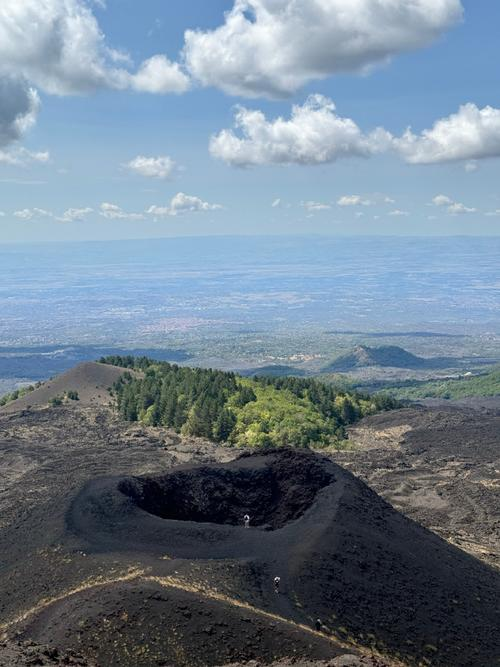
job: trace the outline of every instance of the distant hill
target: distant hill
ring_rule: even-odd
[[[351,352],[342,355],[333,360],[328,366],[323,369],[324,372],[348,372],[360,368],[377,366],[410,369],[423,369],[448,367],[457,363],[457,359],[435,358],[430,359],[417,356],[398,346],[388,346],[372,347],[361,345],[354,348]]]
[[[125,369],[111,365],[92,362],[83,362],[70,370],[44,383],[15,400],[7,402],[4,406],[0,407],[0,412],[13,412],[31,407],[43,407],[53,402],[73,400],[84,406],[108,404],[111,399],[108,389],[123,376]]]

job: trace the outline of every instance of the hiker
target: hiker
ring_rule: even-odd
[[[279,593],[280,582],[281,580],[279,576],[276,576],[274,579],[274,589],[275,593]]]
[[[317,618],[315,622],[315,628],[317,632],[321,632],[323,628],[322,622],[321,619]]]
[[[250,516],[247,514],[245,514],[243,518],[245,528],[249,528],[250,524]]]

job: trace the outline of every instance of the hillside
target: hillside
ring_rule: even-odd
[[[373,396],[338,390],[334,387],[308,379],[288,377],[278,378],[269,377],[245,378],[232,373],[206,369],[181,367],[145,358],[108,357],[102,361],[131,368],[142,373],[141,377],[123,374],[112,387],[121,416],[129,421],[139,421],[147,425],[173,428],[184,435],[198,436],[238,446],[263,447],[292,445],[297,447],[339,445],[345,440],[345,428],[364,416],[396,407],[395,401],[383,396]]]
[[[361,345],[355,348],[349,353],[341,355],[335,359],[322,370],[326,373],[331,372],[348,372],[360,368],[377,366],[382,367],[389,367],[405,369],[424,369],[445,367],[451,364],[449,359],[435,358],[430,359],[417,356],[398,346],[388,345],[389,346],[372,347]],[[453,360],[455,364],[457,360]]]
[[[123,376],[124,369],[111,365],[92,362],[84,362],[33,389],[16,400],[6,402],[6,404],[0,407],[0,412],[13,412],[31,407],[45,407],[52,403],[66,402],[73,400],[83,406],[108,405],[111,399],[108,389]]]
[[[82,408],[72,400],[61,406],[0,414],[0,547],[3,575],[0,579],[0,655],[12,656],[12,643],[4,644],[3,633],[16,642],[30,642],[78,652],[88,664],[101,667],[210,666],[255,660],[264,665],[281,658],[327,661],[331,665],[482,667],[493,664],[498,647],[495,611],[499,582],[497,571],[422,528],[395,510],[394,505],[438,533],[486,559],[498,549],[496,473],[498,466],[498,415],[490,412],[441,411],[423,407],[380,413],[357,423],[370,445],[395,433],[407,445],[388,444],[386,451],[353,449],[334,455],[369,479],[390,505],[352,475],[305,449],[262,450],[234,461],[241,450],[175,434],[172,430],[122,420],[114,409],[98,405]],[[249,531],[241,526],[245,510],[253,517]],[[356,662],[353,658],[331,661],[344,653],[365,656]],[[272,579],[281,576],[280,595],[273,592]],[[318,616],[325,627],[320,634],[313,627]]]
[[[455,379],[425,382],[416,384],[412,387],[403,387],[395,389],[391,392],[400,398],[415,399],[433,398],[452,399],[457,399],[477,397],[483,397],[500,396],[500,368],[496,368],[490,372],[475,376],[469,376]]]
[[[77,650],[105,665],[146,666],[159,663],[178,664],[178,650],[182,650],[182,664],[219,664],[230,655],[259,654],[263,660],[288,652],[320,659],[340,655],[346,642],[359,649],[373,648],[413,665],[426,660],[437,667],[461,667],[494,664],[498,644],[495,632],[499,574],[398,513],[358,479],[329,460],[307,451],[283,449],[245,456],[226,464],[189,465],[149,474],[100,477],[84,485],[66,510],[66,526],[76,545],[100,565],[110,558],[123,570],[129,566],[130,574],[106,585],[85,588],[46,607],[14,625],[20,636],[44,643],[54,638],[66,649],[70,637],[78,636]],[[310,628],[315,618],[321,618],[326,630],[316,634]],[[277,573],[281,579],[279,596],[273,592],[272,578]],[[241,526],[244,513],[251,514],[251,529]]]

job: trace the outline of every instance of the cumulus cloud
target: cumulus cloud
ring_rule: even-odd
[[[410,128],[401,138],[394,140],[394,145],[408,163],[415,164],[427,164],[459,161],[463,160],[470,161],[494,157],[500,157],[500,110],[489,106],[480,109],[474,104],[470,103],[461,106],[458,112],[435,122],[432,128],[424,130],[421,134],[415,135]]]
[[[183,73],[179,64],[170,62],[164,55],[156,55],[143,62],[135,73],[130,56],[109,46],[89,3],[85,0],[2,0],[0,4],[0,149],[19,140],[35,122],[40,104],[36,89],[52,94],[61,95],[83,94],[102,89],[130,89],[151,93],[184,92],[189,86],[189,77]],[[4,153],[1,161],[16,164],[23,163],[16,154]]]
[[[134,74],[122,66],[130,63],[130,56],[108,46],[104,35],[88,3],[82,0],[3,0],[0,7],[0,72],[8,72],[25,79],[46,92],[60,95],[85,93],[104,88],[129,88],[154,93],[183,92],[188,84],[187,76],[182,73],[178,64],[172,63],[162,54],[145,61]]]
[[[175,168],[176,164],[169,156],[150,157],[138,156],[123,166],[127,169],[142,176],[159,179],[169,179],[172,175]]]
[[[27,221],[39,219],[48,218],[67,223],[84,220],[89,214],[93,212],[93,208],[68,208],[63,214],[59,216],[48,210],[34,207],[35,208],[26,208],[15,211],[13,215],[18,219]]]
[[[262,111],[238,106],[235,113],[234,128],[226,129],[211,137],[209,148],[212,155],[233,166],[270,165],[274,164],[285,165],[291,164],[308,165],[331,163],[346,157],[368,157],[381,153],[395,153],[411,164],[426,164],[463,161],[466,171],[471,172],[477,169],[477,161],[482,158],[500,157],[500,110],[492,107],[479,108],[472,104],[462,105],[458,113],[437,121],[432,128],[416,136],[410,128],[398,138],[382,127],[364,133],[353,119],[338,116],[334,102],[323,95],[311,95],[303,105],[293,105],[290,118],[267,119]],[[347,195],[339,200],[339,205],[354,206],[373,203],[356,195]],[[391,198],[386,197],[384,203],[394,203]]]
[[[100,206],[99,214],[104,218],[113,220],[117,219],[124,220],[140,220],[144,218],[143,214],[139,213],[130,213],[125,211],[118,205],[106,202],[103,202]]]
[[[462,18],[463,9],[460,0],[336,0],[234,0],[233,8],[226,13],[224,23],[213,31],[188,30],[185,35],[184,58],[192,75],[204,85],[216,86],[233,95],[279,97],[289,95],[308,82],[342,72],[365,71],[373,65],[386,62],[394,55],[427,45]]]
[[[42,218],[53,218],[53,213],[44,209],[38,208],[27,208],[20,210],[15,211],[14,214],[15,217],[22,220],[30,220]]]
[[[69,208],[59,217],[57,219],[59,222],[70,223],[78,221],[83,221],[89,214],[93,212],[93,208],[86,207],[84,208]]]
[[[467,207],[463,203],[455,202],[447,208],[448,213],[452,215],[458,215],[469,214],[477,212],[477,208]]]
[[[335,104],[329,99],[321,95],[309,96],[303,106],[293,105],[290,119],[279,118],[269,121],[261,111],[238,107],[235,116],[235,127],[238,134],[233,129],[226,129],[211,138],[209,148],[213,156],[235,166],[242,166],[273,164],[322,164],[336,161],[341,158],[356,156],[366,157],[387,149],[392,138],[385,130],[379,128],[368,134],[363,133],[352,119],[340,117],[335,111]]]
[[[445,195],[440,194],[436,196],[431,200],[433,204],[438,207],[446,207],[446,211],[451,215],[457,215],[468,214],[477,212],[477,209],[465,206],[463,203],[457,202]]]
[[[50,154],[48,151],[40,152],[36,152],[30,151],[23,147],[18,147],[14,148],[10,148],[7,150],[0,150],[0,163],[18,166],[25,166],[31,163],[46,163],[50,161]]]
[[[408,211],[397,209],[390,211],[389,214],[390,216],[397,217],[407,217],[411,214]]]
[[[343,207],[356,206],[369,206],[373,203],[370,200],[364,199],[359,195],[344,195],[337,200],[338,205]]]
[[[331,209],[331,205],[327,203],[318,202],[314,201],[305,201],[300,204],[305,208],[311,213],[321,211],[327,210]]]
[[[271,204],[271,207],[274,208],[280,207],[282,202],[280,198],[276,198]]]
[[[179,64],[172,62],[162,55],[156,55],[144,62],[136,74],[130,76],[130,81],[131,87],[140,92],[145,92],[157,94],[171,93],[175,93],[179,94],[187,91],[190,86],[190,79],[181,69]]]
[[[217,210],[224,208],[219,204],[212,204],[207,202],[196,196],[187,195],[179,191],[171,200],[168,206],[158,206],[154,205],[149,208],[146,212],[155,218],[174,217],[188,213],[205,212]]]
[[[437,195],[431,200],[434,205],[439,207],[444,206],[448,206],[452,204],[453,204],[453,200],[449,197],[445,195],[439,194],[441,195]]]

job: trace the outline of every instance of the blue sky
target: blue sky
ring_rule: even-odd
[[[87,3],[82,0],[6,0],[0,14],[0,183],[0,241],[107,239],[222,234],[401,234],[406,235],[499,234],[500,82],[499,4],[490,0],[418,0],[421,12],[414,16],[397,10],[409,3],[396,0],[251,0],[239,15],[232,0],[143,0],[111,0]],[[44,3],[40,42],[30,51],[32,18]],[[240,107],[247,134],[234,124]],[[339,27],[339,11],[354,14]],[[381,5],[391,5],[394,11],[379,11]],[[184,31],[197,30],[190,41]],[[233,9],[233,19],[223,15]],[[9,82],[2,92],[2,78]]]

